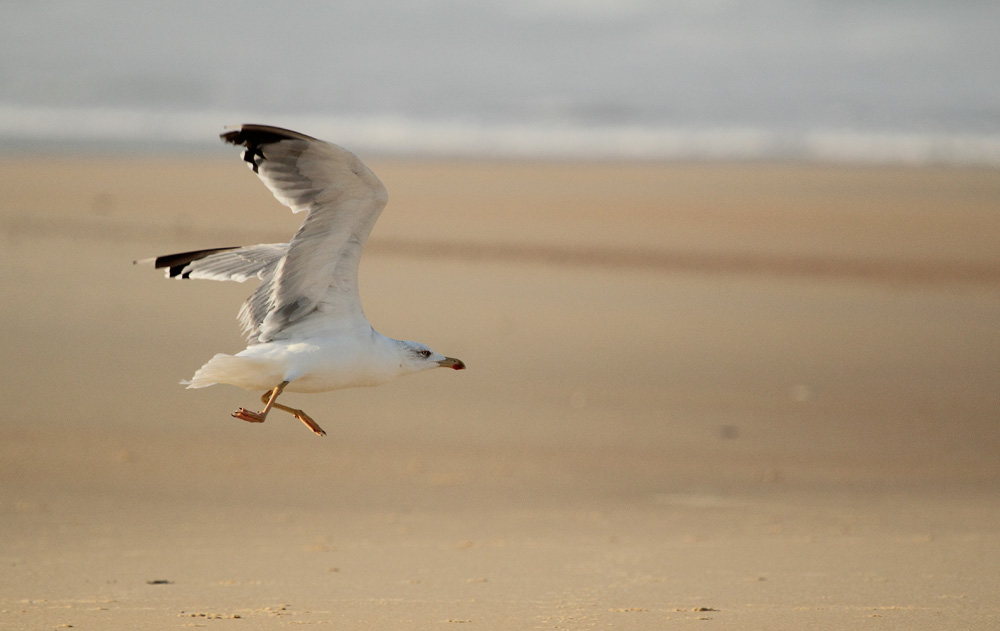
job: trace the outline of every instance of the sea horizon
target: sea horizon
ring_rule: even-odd
[[[70,151],[207,152],[223,127],[252,121],[294,128],[369,155],[638,160],[787,160],[837,163],[1000,166],[1000,83],[994,79],[1000,56],[994,25],[1000,21],[997,3],[871,3],[852,0],[771,0],[762,3],[622,0],[487,0],[479,3],[386,1],[330,3],[307,0],[290,7],[230,1],[169,3],[51,1],[46,3],[8,3],[0,23],[0,155]]]

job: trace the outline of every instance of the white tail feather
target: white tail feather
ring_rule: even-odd
[[[214,356],[194,374],[191,380],[180,382],[190,388],[201,388],[219,384],[227,384],[250,390],[264,390],[272,388],[284,379],[279,366],[265,359],[219,353]]]

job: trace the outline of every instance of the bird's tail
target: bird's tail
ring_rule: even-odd
[[[190,388],[201,388],[219,384],[227,384],[250,390],[264,390],[272,388],[283,380],[280,372],[265,359],[219,353],[212,357],[208,362],[198,369],[191,379],[180,383]]]

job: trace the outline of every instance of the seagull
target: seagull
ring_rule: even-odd
[[[326,433],[306,412],[276,402],[283,392],[309,393],[379,385],[397,377],[439,367],[463,370],[466,365],[457,358],[445,356],[420,343],[393,339],[377,332],[366,319],[359,296],[357,275],[362,249],[388,198],[384,185],[360,159],[342,147],[294,131],[266,125],[246,124],[221,133],[222,141],[242,148],[242,158],[277,199],[294,213],[305,212],[305,218],[290,242],[216,248],[160,256],[138,262],[165,269],[167,278],[242,281],[255,277],[262,282],[242,306],[237,316],[247,339],[247,348],[234,355],[217,353],[183,384],[192,389],[225,383],[249,390],[264,391],[260,412],[241,407],[231,416],[247,422],[262,423],[274,408],[293,415],[320,437]]]

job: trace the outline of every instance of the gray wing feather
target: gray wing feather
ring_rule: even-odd
[[[255,277],[264,281],[243,304],[238,314],[238,320],[244,334],[252,340],[258,337],[261,323],[272,306],[273,298],[273,279],[276,268],[289,249],[288,243],[248,246],[211,255],[188,264],[189,272],[184,272],[188,278],[216,280],[233,280],[239,282]]]
[[[264,281],[242,305],[238,317],[243,333],[251,339],[258,337],[260,324],[272,306],[274,272],[281,260],[288,253],[289,243],[279,243],[237,247],[219,248],[172,254],[136,262],[164,269],[168,277],[182,279],[201,279],[242,282],[255,277]]]
[[[167,267],[167,275],[171,277],[243,282],[251,278],[264,279],[272,274],[279,260],[288,252],[289,243],[266,244],[217,250],[198,258],[189,261],[182,265],[168,265],[157,262],[156,267]],[[163,260],[168,257],[158,257]]]
[[[288,245],[287,253],[276,264],[273,272],[241,309],[240,319],[251,332],[251,341],[262,342],[287,336],[289,327],[308,319],[313,329],[353,327],[365,323],[357,286],[357,271],[362,248],[387,199],[386,189],[375,175],[352,153],[336,145],[283,129],[258,125],[246,125],[221,135],[226,142],[244,147],[243,157],[278,200],[295,212],[307,211],[306,218]]]

